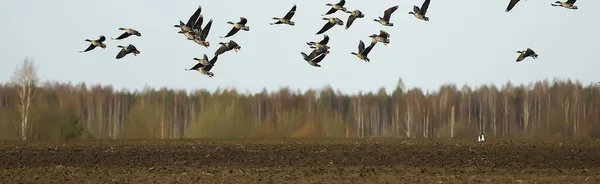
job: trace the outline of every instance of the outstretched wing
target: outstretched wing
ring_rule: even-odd
[[[351,14],[348,18],[347,23],[345,28],[348,29],[357,17],[352,15]]]
[[[345,0],[341,0],[338,4],[337,2],[337,5],[342,6],[344,6],[346,1]]]
[[[430,2],[430,0],[425,0],[421,7],[421,12],[424,16],[425,15],[428,9]]]
[[[118,40],[123,39],[128,37],[132,34],[130,34],[126,32],[125,32],[118,37],[115,39]]]
[[[206,25],[202,31],[200,36],[202,41],[206,41],[206,39],[209,33],[213,20],[211,19]]]
[[[294,5],[290,11],[283,17],[283,19],[290,20],[294,15],[296,11],[296,5]]]
[[[322,39],[319,43],[319,44],[324,45],[326,45],[327,44],[329,40],[329,36],[328,35],[324,35],[323,41]]]
[[[247,23],[247,19],[244,17],[240,17],[240,19],[241,19],[239,23],[243,25],[245,25]]]
[[[387,21],[389,21],[391,17],[391,14],[395,12],[398,8],[399,6],[397,5],[392,7],[391,7],[387,9],[384,13],[384,15],[383,19]]]
[[[203,15],[200,15],[197,20],[194,24],[193,29],[196,29],[194,30],[200,32],[198,33],[202,32],[202,27],[201,27],[203,23]]]
[[[86,49],[83,51],[81,52],[86,52],[92,50],[97,46],[93,44],[90,44],[87,49]]]
[[[120,59],[124,57],[127,53],[127,50],[123,48],[123,50],[122,48],[118,54],[117,53],[116,59]]]
[[[380,35],[378,35],[384,38],[389,38],[390,34],[389,36],[389,33],[385,32],[384,30],[380,30]]]
[[[577,1],[575,0],[567,0],[566,3],[571,4],[573,4]]]
[[[221,45],[217,50],[216,52],[215,50],[215,56],[218,55],[219,55],[223,54],[226,50],[227,46],[226,48],[226,45]]]
[[[327,15],[335,13],[337,10],[338,9],[332,8],[324,15]]]
[[[505,11],[506,12],[508,12],[513,9],[513,7],[521,0],[510,0],[510,1]]]
[[[365,46],[362,40],[360,40],[359,43],[358,48],[358,52],[361,53],[364,51],[365,47]]]
[[[320,34],[325,32],[331,28],[336,24],[334,23],[332,23],[328,21],[316,34]]]
[[[363,56],[367,56],[372,49],[375,45],[375,43],[371,43],[370,46],[369,46],[362,51],[361,53]]]
[[[233,27],[227,35],[222,38],[226,38],[231,36],[235,34],[240,30],[238,29],[234,27]]]
[[[203,69],[207,71],[210,71],[214,66],[214,65],[218,59],[218,55],[216,55],[210,60],[210,64],[205,66],[204,67]]]
[[[194,13],[188,20],[186,26],[191,27],[189,28],[193,27],[201,12],[201,6],[198,6],[197,10]]]

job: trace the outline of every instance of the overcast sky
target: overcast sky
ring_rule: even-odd
[[[465,84],[475,87],[486,83],[500,86],[510,80],[513,84],[528,83],[538,80],[557,78],[579,80],[585,85],[599,80],[600,48],[599,0],[578,1],[579,11],[549,6],[554,0],[520,1],[510,13],[504,12],[509,0],[480,1],[476,0],[432,0],[428,12],[429,22],[419,20],[408,14],[414,5],[421,6],[423,0],[377,0],[376,4],[362,0],[348,0],[345,5],[349,10],[360,9],[367,17],[355,21],[349,30],[337,25],[329,30],[331,52],[321,64],[321,68],[312,67],[303,60],[300,51],[310,53],[307,41],[320,41],[324,36],[315,34],[325,23],[321,15],[330,9],[324,4],[339,2],[334,0],[248,1],[244,0],[212,1],[180,0],[175,1],[153,0],[123,0],[85,1],[63,0],[46,1],[40,0],[0,0],[0,51],[0,82],[8,81],[14,70],[26,57],[32,58],[39,68],[38,72],[40,79],[64,82],[111,85],[117,88],[139,89],[147,85],[158,88],[164,86],[177,89],[213,89],[234,87],[241,91],[260,92],[264,87],[270,91],[285,86],[295,89],[320,88],[328,84],[344,92],[374,91],[381,87],[392,90],[400,77],[408,88],[418,87],[428,90],[437,90],[441,84],[453,83],[460,87]],[[173,25],[181,20],[185,22],[200,4],[205,25],[210,18],[214,21],[208,38],[212,47],[205,48],[185,38]],[[194,71],[183,71],[197,63],[192,58],[207,54],[211,59],[220,42],[234,40],[242,46],[241,52],[228,52],[221,56],[213,70],[215,77],[211,78]],[[359,40],[370,42],[369,35],[383,29],[391,34],[391,43],[387,46],[378,43],[369,55],[371,62],[367,63],[350,54],[357,49]],[[249,32],[241,31],[229,38],[221,39],[231,28],[227,21],[238,22],[241,15],[248,19]],[[269,25],[271,18],[284,16],[295,3],[298,10],[292,19],[297,25]],[[383,15],[384,9],[399,4],[399,8],[391,17],[394,27],[385,27],[372,20]],[[116,46],[132,43],[142,52],[137,56],[129,55],[119,61],[114,58],[120,49]],[[98,48],[86,53],[78,53],[89,45],[84,39],[97,39],[99,35],[107,36],[107,49]],[[529,47],[539,54],[537,61],[529,58],[520,63],[515,62],[517,51]],[[121,35],[120,27],[131,27],[141,32],[142,37],[133,36],[119,41],[109,39]],[[346,23],[348,14],[339,11],[329,16],[339,17]]]

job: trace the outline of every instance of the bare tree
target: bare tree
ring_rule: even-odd
[[[29,109],[31,102],[35,95],[35,87],[37,80],[38,82],[36,67],[35,68],[34,63],[27,58],[26,57],[22,65],[18,66],[15,71],[11,79],[12,83],[16,86],[17,92],[19,96],[18,112],[20,113],[21,117],[21,123],[20,130],[21,140],[27,140],[27,133],[29,113]]]

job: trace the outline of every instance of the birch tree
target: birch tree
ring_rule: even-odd
[[[21,140],[27,140],[27,132],[29,115],[31,102],[35,95],[35,85],[38,80],[34,63],[27,58],[25,58],[22,64],[16,68],[11,80],[16,87],[19,96],[18,111],[19,112],[21,121],[20,126],[20,132]]]

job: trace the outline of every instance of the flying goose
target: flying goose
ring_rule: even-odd
[[[306,62],[312,66],[317,67],[322,67],[318,63],[322,61],[327,54],[329,54],[329,50],[320,52],[316,50],[314,50],[308,55],[307,55],[303,52],[301,52],[301,54]]]
[[[513,7],[521,0],[510,0],[510,1],[505,11],[506,12],[508,12],[513,9]]]
[[[125,31],[125,32],[115,39],[116,38],[110,38],[113,40],[120,40],[128,37],[132,35],[137,35],[135,36],[141,37],[141,33],[138,32],[138,31],[131,28],[121,28],[123,27],[117,29],[124,31]]]
[[[368,57],[368,53],[371,51],[375,44],[372,42],[366,49],[362,40],[360,40],[358,48],[358,53],[353,52],[350,54],[356,55],[358,58],[367,62],[370,62],[370,59]]]
[[[185,69],[186,71],[195,70],[199,72],[212,78],[214,77],[214,73],[210,71],[214,66],[218,58],[218,55],[215,55],[209,62],[208,64],[204,64],[201,62],[198,63],[191,68],[189,69]],[[207,59],[206,57],[205,59]]]
[[[336,12],[338,10],[345,11],[343,12],[347,11],[346,7],[344,7],[345,3],[345,0],[340,0],[340,2],[336,4],[327,3],[326,6],[330,6],[332,7],[326,14],[322,14],[322,16],[332,14]]]
[[[426,17],[426,13],[428,9],[429,3],[430,5],[430,0],[425,0],[421,7],[422,8],[420,8],[415,5],[414,4],[413,11],[411,12],[409,12],[409,14],[413,14],[416,18],[426,21],[429,21],[429,17]]]
[[[346,11],[346,13],[350,13],[350,14],[347,21],[346,26],[345,28],[347,29],[351,26],[355,19],[360,18],[364,18],[365,14],[364,14],[359,10],[358,9],[353,11],[349,12],[351,11]]]
[[[195,42],[207,48],[211,45],[210,44],[206,39],[209,33],[213,20],[211,19],[199,33],[200,34],[196,34],[194,38],[194,42]]]
[[[220,42],[221,46],[219,47],[215,53],[215,55],[220,55],[228,51],[233,50],[236,52],[238,52],[241,48],[235,41],[231,40],[230,41],[226,43],[224,42]]]
[[[185,35],[188,40],[191,40],[195,41],[200,35],[202,33],[203,15],[199,15],[196,21],[192,23],[192,27],[191,30],[187,31],[180,31],[177,33],[181,33]]]
[[[329,46],[327,46],[327,44],[329,40],[329,36],[325,34],[323,39],[319,42],[313,42],[315,41],[307,42],[307,45],[311,46],[309,47],[311,48],[316,49],[323,48],[327,48],[328,50]]]
[[[573,4],[577,1],[575,0],[568,0],[565,2],[555,1],[557,2],[554,2],[558,4],[550,4],[553,6],[559,6],[569,9],[578,9],[578,7]]]
[[[291,19],[294,15],[296,11],[296,6],[295,3],[291,10],[282,18],[274,17],[271,19],[277,20],[276,22],[272,23],[270,23],[270,25],[279,24],[287,24],[293,26],[295,25],[295,22],[293,21],[291,21]]]
[[[385,10],[384,13],[384,17],[377,17],[380,19],[374,19],[374,21],[378,22],[383,25],[386,26],[392,26],[395,24],[391,23],[390,24],[391,14],[393,13],[398,9],[399,5],[398,5],[391,7]]]
[[[197,20],[200,15],[201,11],[201,6],[198,6],[197,10],[196,10],[188,20],[186,24],[184,24],[180,19],[180,24],[178,25],[174,25],[174,27],[177,27],[181,29],[181,30],[179,33],[191,32]]]
[[[338,18],[333,17],[331,18],[321,18],[324,20],[328,20],[328,22],[315,34],[321,34],[325,32],[331,28],[335,25],[343,25],[343,21]]]
[[[106,44],[104,43],[102,43],[106,40],[105,36],[101,35],[100,34],[99,39],[95,40],[86,39],[85,41],[90,42],[90,44],[88,48],[83,51],[79,51],[80,53],[87,52],[91,50],[92,50],[98,46],[100,46],[102,48],[106,48]]]
[[[375,44],[378,42],[382,42],[386,47],[389,42],[391,41],[389,39],[390,35],[386,31],[382,30],[380,30],[380,34],[379,35],[375,34],[368,36],[372,38],[372,43]]]
[[[134,45],[130,44],[126,47],[121,45],[116,46],[122,49],[121,50],[118,54],[117,53],[116,59],[120,59],[127,55],[127,54],[132,53],[135,55],[133,56],[138,56],[136,55],[141,53],[140,52]]]
[[[226,23],[234,25],[233,26],[233,27],[230,31],[226,36],[220,38],[226,38],[232,36],[238,32],[241,29],[245,31],[249,31],[249,26],[246,26],[247,20],[246,18],[242,17],[240,17],[240,21],[236,23],[229,21]]]
[[[519,62],[523,60],[527,57],[533,57],[531,58],[536,59],[538,56],[539,55],[535,53],[532,49],[528,48],[522,51],[517,51],[517,53],[521,53],[520,54],[516,60],[516,62]]]

